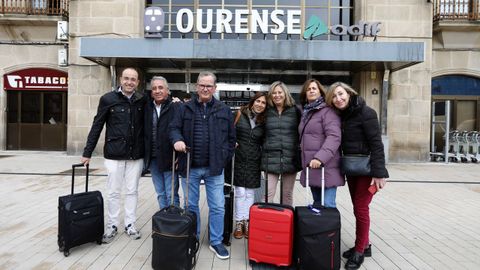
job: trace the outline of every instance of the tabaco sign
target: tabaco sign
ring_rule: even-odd
[[[4,75],[4,90],[15,91],[25,90],[30,91],[67,91],[68,87],[68,73],[61,71],[53,69],[41,68],[29,68],[26,69],[15,71]]]

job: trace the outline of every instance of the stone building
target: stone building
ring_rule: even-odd
[[[467,121],[469,130],[479,130],[480,62],[479,0],[450,1],[436,0],[229,0],[154,0],[68,1],[24,0],[22,6],[2,8],[0,19],[0,69],[3,89],[0,96],[0,133],[0,149],[13,150],[63,150],[72,155],[81,153],[101,95],[117,87],[117,75],[126,66],[135,66],[141,73],[141,89],[149,89],[148,81],[154,75],[166,76],[174,95],[181,96],[192,90],[198,73],[202,70],[213,70],[218,76],[218,98],[235,107],[247,100],[254,91],[266,90],[272,81],[283,80],[297,96],[304,81],[314,77],[326,85],[340,80],[352,84],[373,108],[378,112],[388,159],[393,162],[429,161],[432,135],[441,147],[441,128],[431,132],[432,100],[441,108],[443,100],[452,100],[451,130]],[[68,86],[56,91],[50,88],[57,85],[43,85],[42,91],[16,89],[6,84],[7,76],[32,67],[68,72]],[[47,115],[49,96],[52,92],[61,97],[62,117]],[[39,136],[64,143],[60,148],[51,146],[47,142],[32,144],[29,138]],[[67,40],[59,39],[57,21],[68,21]],[[52,137],[50,129],[64,123],[62,137]],[[68,64],[60,63],[62,51],[68,47]],[[454,88],[457,81],[463,82],[468,90]],[[28,122],[24,114],[39,114]],[[32,121],[38,121],[39,130],[32,129]],[[101,154],[102,147],[100,143],[95,150]],[[61,73],[50,78],[62,78]],[[31,98],[33,105],[24,100]],[[35,92],[39,98],[30,97]]]

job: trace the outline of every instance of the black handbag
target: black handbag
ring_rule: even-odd
[[[341,157],[341,169],[342,173],[348,176],[371,176],[370,160],[370,156],[368,155],[345,155]]]

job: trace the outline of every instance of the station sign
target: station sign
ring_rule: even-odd
[[[172,17],[172,31],[184,34],[193,32],[205,34],[213,33],[220,34],[257,34],[255,33],[277,35],[281,34],[294,35],[298,35],[302,34],[301,22],[302,17],[302,13],[300,9],[289,9],[285,10],[281,9],[270,10],[264,9],[236,9],[232,10],[226,9],[197,9],[194,11],[187,8],[183,8],[178,10],[175,17]],[[317,36],[327,34],[339,36],[347,35],[354,36],[371,36],[376,37],[380,30],[380,22],[366,22],[362,21],[357,24],[348,26],[339,24],[328,27],[325,24],[319,17],[313,15],[309,19],[303,31],[303,39],[312,39]],[[161,33],[165,25],[165,14],[162,8],[158,7],[149,7],[145,9],[144,20],[144,25],[145,37],[153,37],[162,38]]]

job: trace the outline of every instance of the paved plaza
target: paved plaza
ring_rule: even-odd
[[[371,238],[373,257],[365,259],[362,269],[480,269],[480,164],[409,163],[388,165],[391,178],[384,190],[375,195],[371,208]],[[151,269],[151,217],[158,209],[153,186],[150,177],[143,177],[140,181],[137,225],[144,236],[139,240],[132,240],[121,232],[112,243],[107,245],[86,244],[71,250],[71,254],[68,258],[57,250],[57,213],[58,197],[70,192],[70,166],[81,159],[77,156],[68,156],[62,152],[0,152],[0,269]],[[229,260],[218,260],[208,248],[206,221],[208,210],[202,186],[201,214],[202,220],[201,246],[196,269],[219,269],[244,270],[249,269],[246,240],[233,239],[230,248],[231,256]],[[337,204],[342,216],[341,252],[354,245],[354,219],[347,187],[342,187],[338,189]],[[105,171],[102,158],[93,158],[91,167],[90,190],[99,190],[105,193]],[[295,205],[303,205],[310,197],[297,181],[294,195]],[[84,191],[84,177],[77,176],[75,187],[77,191]]]

